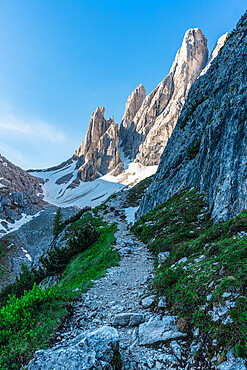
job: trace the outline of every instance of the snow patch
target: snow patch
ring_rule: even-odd
[[[28,251],[22,247],[21,248],[25,255],[27,259],[31,262],[32,262],[32,258],[31,258],[30,254],[27,253]]]
[[[6,227],[2,225],[0,225],[0,237],[4,236],[14,231],[19,229],[22,226],[36,217],[39,216],[42,211],[41,211],[33,215],[28,215],[24,213],[22,213],[22,217],[21,219],[16,221],[13,223],[7,222],[6,220],[0,219],[0,224],[4,221],[7,225]],[[4,230],[4,232],[1,232],[1,230]]]
[[[78,182],[77,174],[78,170],[76,167],[77,161],[75,160],[65,167],[55,171],[31,172],[31,175],[43,178],[45,182],[42,186],[43,190],[44,200],[57,206],[63,207],[76,206],[82,208],[86,206],[95,207],[103,202],[112,194],[117,192],[125,187],[129,187],[133,186],[145,178],[154,174],[157,170],[157,166],[144,166],[139,163],[129,163],[125,157],[125,162],[126,170],[117,176],[114,176],[110,173],[90,182]],[[72,175],[69,181],[63,183],[60,179],[67,175]]]
[[[130,207],[125,209],[126,219],[128,223],[130,223],[134,224],[135,220],[135,212],[137,211],[138,207]]]

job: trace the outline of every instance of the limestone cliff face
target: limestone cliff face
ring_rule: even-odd
[[[165,149],[156,175],[142,202],[138,212],[138,217],[146,213],[175,194],[186,188],[196,187],[200,191],[207,193],[214,220],[225,220],[234,216],[247,207],[247,116],[246,112],[247,104],[247,97],[246,93],[247,85],[247,12],[238,23],[235,31],[231,33],[217,57],[213,61],[207,72],[196,81],[191,89],[175,129]]]
[[[114,122],[113,118],[105,119],[104,116],[105,108],[100,108],[98,107],[92,115],[87,131],[85,139],[79,148],[75,151],[74,158],[77,160],[78,176],[82,181],[93,181],[101,175],[103,175],[111,171],[117,167],[121,170],[121,162],[120,153],[118,146],[120,138],[118,125]]]
[[[145,165],[157,165],[168,139],[171,135],[190,89],[190,88],[205,66],[208,58],[207,41],[200,29],[197,28],[188,30],[185,34],[181,49],[178,52],[169,73],[166,77],[157,87],[154,91],[145,98],[140,108],[137,112],[131,123],[125,124],[125,118],[127,111],[125,114],[122,122],[120,131],[125,133],[123,140],[123,152],[130,158]],[[126,111],[129,107],[127,102]]]
[[[32,215],[44,208],[45,202],[37,195],[43,192],[41,184],[44,183],[42,179],[32,176],[25,171],[13,164],[0,154],[0,232],[5,232],[8,228],[7,223],[13,223],[22,218],[22,213]]]

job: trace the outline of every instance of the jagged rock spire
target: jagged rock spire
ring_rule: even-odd
[[[181,49],[177,53],[175,60],[168,75],[157,87],[153,92],[146,97],[131,123],[125,124],[126,112],[121,125],[120,132],[124,134],[122,141],[124,145],[123,150],[128,157],[147,165],[159,164],[160,157],[168,139],[171,135],[191,86],[207,63],[208,57],[207,41],[200,29],[196,28],[188,30],[185,34]]]
[[[120,134],[122,142],[122,146],[126,146],[129,139],[128,134],[128,132],[136,114],[140,108],[146,96],[146,92],[144,86],[140,83],[137,87],[129,96],[126,103],[126,107],[124,115],[121,122],[120,129]]]
[[[74,155],[74,159],[77,159],[78,177],[83,181],[90,181],[94,180],[98,177],[107,173],[114,169],[118,166],[119,170],[121,167],[121,162],[120,153],[118,146],[120,138],[118,125],[114,122],[113,117],[107,120],[104,118],[105,108],[103,107],[97,107],[95,112],[92,115],[87,131],[85,139],[76,151]]]
[[[218,54],[220,50],[223,46],[226,41],[226,40],[228,36],[228,32],[227,32],[221,36],[216,43],[210,55],[209,60],[206,66],[202,71],[200,75],[201,76],[205,74],[210,67],[212,63],[212,62]]]

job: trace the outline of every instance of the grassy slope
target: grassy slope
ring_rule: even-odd
[[[185,328],[191,338],[193,329],[199,328],[202,341],[207,344],[207,351],[209,358],[216,351],[224,354],[229,347],[234,347],[238,356],[247,357],[247,234],[247,209],[238,216],[227,222],[218,224],[213,226],[209,216],[203,196],[193,190],[172,198],[143,217],[132,227],[132,231],[145,242],[149,245],[150,250],[157,256],[159,252],[170,251],[170,257],[160,265],[156,262],[156,276],[152,284],[158,296],[166,296],[169,311],[182,317]],[[236,298],[236,305],[230,311],[231,322],[223,325],[222,320],[213,321],[210,311],[216,310],[219,305],[224,306],[226,299],[222,297],[225,292],[231,293],[229,300]],[[177,263],[181,258],[188,257],[185,262]]]
[[[66,268],[58,285],[52,289],[46,289],[42,299],[36,297],[40,290],[35,287],[32,291],[26,292],[18,301],[13,295],[7,305],[3,306],[0,310],[0,369],[18,369],[22,363],[27,363],[32,357],[34,352],[40,348],[44,349],[48,347],[54,334],[62,323],[66,318],[71,305],[71,301],[80,296],[82,292],[89,288],[93,280],[97,279],[104,275],[107,269],[118,264],[118,256],[116,251],[111,248],[115,240],[114,233],[116,230],[116,224],[109,225],[103,224],[102,219],[98,218],[92,218],[91,214],[87,213],[79,220],[71,224],[70,229],[76,230],[90,221],[100,232],[100,237],[89,249],[73,257]],[[9,331],[5,332],[7,327],[9,327]],[[28,317],[28,321],[23,319]]]

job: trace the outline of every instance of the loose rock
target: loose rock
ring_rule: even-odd
[[[95,368],[100,369],[114,369],[111,365],[114,355],[118,352],[119,344],[119,336],[117,330],[111,327],[104,326],[94,331],[83,333],[65,344],[59,345],[47,350],[40,350],[36,352],[34,358],[30,363],[28,368],[31,370],[59,370],[57,369],[69,370],[74,369],[83,370]]]

